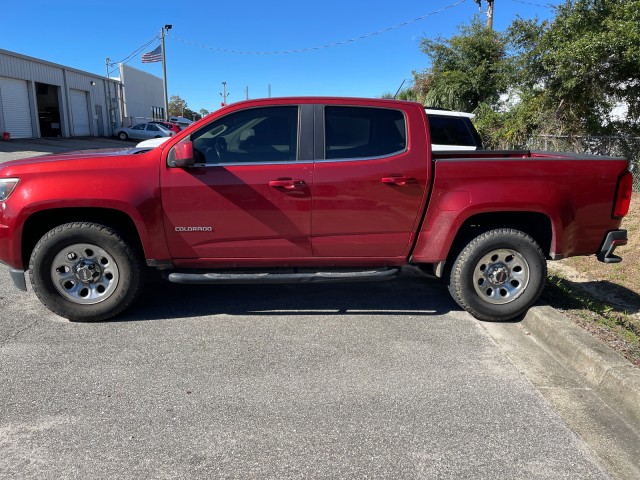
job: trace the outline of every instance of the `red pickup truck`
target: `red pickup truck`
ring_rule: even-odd
[[[73,321],[102,320],[116,315],[132,304],[142,289],[147,268],[159,269],[169,281],[179,283],[226,283],[356,281],[389,279],[405,265],[415,265],[445,280],[456,303],[481,320],[507,320],[521,315],[538,299],[546,280],[546,261],[577,255],[596,255],[605,263],[621,261],[613,249],[627,242],[627,232],[619,228],[631,200],[632,178],[625,159],[523,151],[431,151],[428,119],[422,104],[401,101],[345,98],[285,98],[247,101],[230,105],[194,124],[154,150],[92,150],[6,162],[0,166],[0,261],[8,266],[16,286],[26,291],[25,270],[29,270],[32,289],[50,310]]]

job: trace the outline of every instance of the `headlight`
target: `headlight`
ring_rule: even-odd
[[[10,195],[12,193],[19,182],[19,178],[4,178],[0,180],[0,201],[5,201]]]

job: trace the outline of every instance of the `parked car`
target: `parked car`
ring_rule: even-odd
[[[161,125],[154,123],[143,123],[128,127],[123,127],[115,131],[115,134],[120,140],[135,139],[143,140],[151,138],[168,137],[173,136],[173,132]]]
[[[178,116],[171,116],[169,119],[170,122],[176,124],[182,128],[185,128],[189,126],[193,123],[195,123],[193,121],[184,117]]]
[[[48,309],[71,320],[101,320],[113,317],[131,305],[142,290],[146,267],[158,269],[168,281],[181,284],[334,282],[386,280],[401,273],[403,265],[414,265],[445,281],[454,300],[479,320],[502,321],[518,318],[538,299],[546,283],[547,261],[588,254],[607,264],[623,260],[613,252],[627,242],[627,232],[619,227],[629,210],[633,184],[628,160],[602,156],[520,150],[432,151],[429,123],[423,104],[391,100],[317,97],[247,100],[221,109],[156,148],[143,151],[88,150],[0,163],[0,262],[9,266],[14,285],[26,292],[25,270],[29,270],[32,289]]]
[[[177,133],[181,131],[181,127],[175,123],[173,123],[162,121],[152,121],[148,123],[152,123],[157,124],[163,126],[169,130],[175,133]]]
[[[152,149],[164,143],[171,138],[169,137],[160,137],[158,138],[153,138],[139,142],[136,146],[136,148],[143,148]]]

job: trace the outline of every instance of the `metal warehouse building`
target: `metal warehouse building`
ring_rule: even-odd
[[[121,121],[119,102],[122,87],[119,81],[8,51],[0,49],[0,132],[8,132],[12,138],[92,136],[110,136]]]

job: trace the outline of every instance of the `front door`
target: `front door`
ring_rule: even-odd
[[[193,142],[196,166],[189,168],[165,168],[162,174],[162,194],[165,217],[165,228],[171,254],[174,259],[212,259],[212,265],[217,258],[226,265],[255,265],[257,259],[263,260],[261,264],[282,263],[280,259],[307,258],[312,257],[310,241],[311,196],[313,163],[298,160],[298,105],[237,110],[207,124],[189,137]]]

